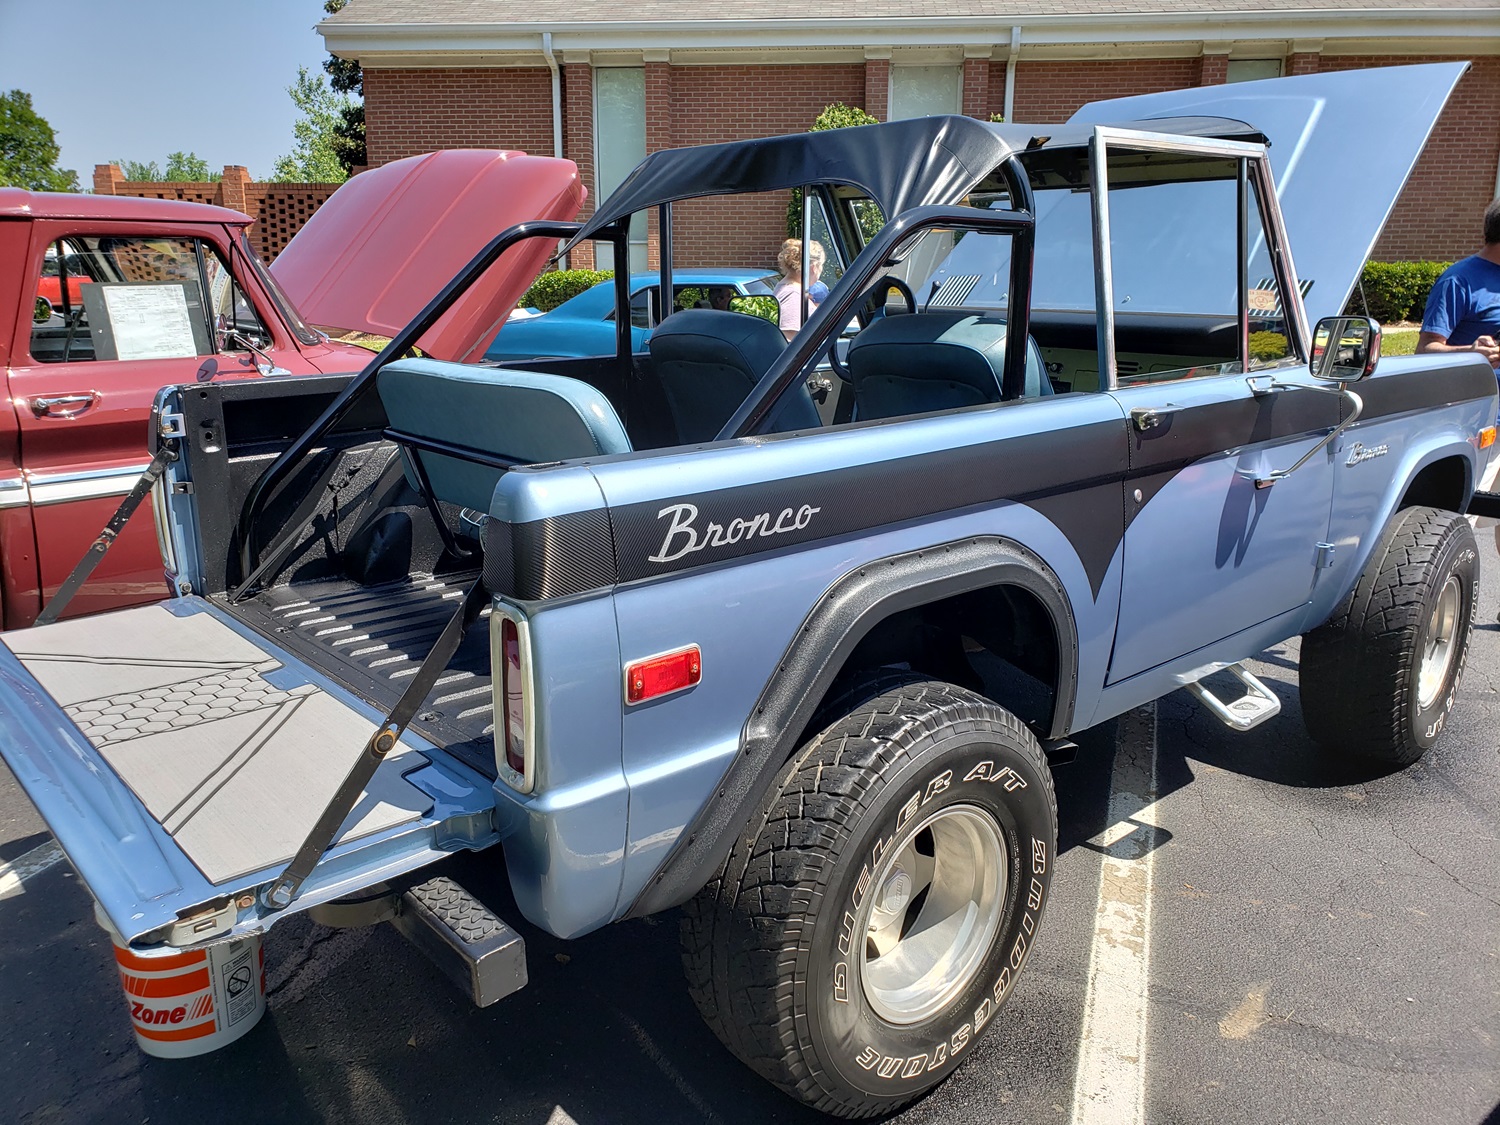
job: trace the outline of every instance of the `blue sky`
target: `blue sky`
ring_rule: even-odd
[[[193,151],[217,171],[227,164],[244,164],[257,179],[268,175],[276,158],[291,151],[296,113],[286,92],[302,64],[318,72],[327,54],[313,26],[324,16],[322,0],[72,0],[56,5],[33,5],[21,0],[0,0],[0,90],[21,89],[32,94],[34,107],[52,125],[61,148],[60,165],[77,171],[82,187],[91,185],[93,165],[121,158],[164,164],[169,151]]]

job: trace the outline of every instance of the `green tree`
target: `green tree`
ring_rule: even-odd
[[[364,107],[362,100],[362,68],[357,60],[342,59],[332,55],[322,63],[334,92],[352,96],[341,114],[342,120],[336,129],[335,152],[347,175],[355,168],[367,164]],[[348,0],[325,0],[324,9],[327,14],[332,15],[343,9]]]
[[[0,186],[13,186],[42,191],[79,191],[76,171],[57,168],[60,151],[51,125],[34,110],[31,95],[17,88],[0,94]]]
[[[222,173],[213,173],[207,162],[191,151],[186,153],[179,151],[169,154],[163,179],[170,182],[219,182],[222,178]]]
[[[163,178],[163,174],[159,165],[154,161],[144,162],[118,159],[111,162],[120,168],[125,180],[132,182],[160,182]]]
[[[816,118],[809,131],[820,131],[879,123],[879,119],[858,107],[852,107],[840,102],[828,105]],[[802,192],[800,188],[795,188],[788,205],[786,217],[786,229],[789,237],[800,237],[802,214]],[[883,226],[884,220],[876,206],[870,204],[859,209],[859,223],[867,240]]]
[[[348,169],[339,159],[338,130],[344,118],[344,110],[352,104],[348,96],[331,90],[322,75],[313,76],[306,67],[300,67],[297,82],[287,90],[302,117],[294,123],[294,152],[277,159],[270,180],[280,182],[339,183],[348,178]]]
[[[126,160],[116,160],[112,162],[120,167],[126,180],[134,182],[220,182],[223,174],[212,172],[207,162],[192,152],[177,151],[168,155],[165,171],[154,161],[143,162]]]

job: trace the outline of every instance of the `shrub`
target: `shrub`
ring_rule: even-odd
[[[574,270],[550,270],[540,275],[519,301],[519,308],[534,307],[543,312],[549,311],[599,282],[612,278],[613,271]]]
[[[731,299],[730,305],[731,311],[755,315],[779,325],[780,307],[775,297],[766,295],[757,295],[753,296],[737,296]]]
[[[1250,333],[1249,342],[1250,353],[1253,359],[1263,362],[1272,362],[1288,356],[1288,342],[1285,335],[1270,331],[1258,331]]]
[[[1451,263],[1423,261],[1408,262],[1368,262],[1364,267],[1359,284],[1351,296],[1346,312],[1356,315],[1368,315],[1383,323],[1421,319],[1432,286],[1440,275]]]

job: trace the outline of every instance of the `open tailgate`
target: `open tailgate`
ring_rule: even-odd
[[[261,893],[294,855],[381,719],[373,709],[295,658],[240,626],[209,601],[192,597],[0,635],[0,752],[117,931],[146,948],[169,940],[176,946],[264,929],[279,915],[262,906]],[[449,852],[494,843],[492,784],[410,732],[384,761],[288,913],[421,867]]]

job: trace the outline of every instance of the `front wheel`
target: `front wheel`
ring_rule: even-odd
[[[1040,746],[1015,717],[972,692],[944,683],[914,680],[877,695],[814,737],[784,769],[761,811],[739,840],[720,875],[686,907],[683,929],[684,960],[695,1001],[712,1029],[736,1055],[787,1093],[824,1111],[851,1118],[887,1113],[936,1085],[964,1059],[1007,997],[1030,951],[1048,894],[1056,836],[1056,798]]]
[[[1303,637],[1298,685],[1305,724],[1316,741],[1343,754],[1401,766],[1416,762],[1437,740],[1452,710],[1465,664],[1477,592],[1478,554],[1472,528],[1464,517],[1440,509],[1410,508],[1398,513],[1373,553],[1355,589],[1326,624]]]

